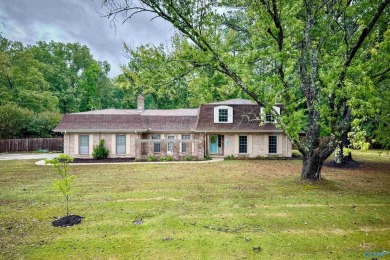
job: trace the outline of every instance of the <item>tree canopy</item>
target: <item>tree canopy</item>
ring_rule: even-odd
[[[126,94],[124,90],[118,88],[108,76],[110,65],[105,61],[99,61],[94,59],[88,47],[77,43],[45,42],[41,41],[33,45],[25,45],[19,42],[9,40],[0,35],[0,138],[37,137],[48,137],[53,134],[52,129],[61,121],[61,114],[66,113],[108,108],[129,108],[134,107],[134,103],[121,98]]]
[[[376,62],[373,57],[387,55],[383,42],[389,42],[388,26],[389,0],[369,0],[355,1],[343,0],[289,1],[277,0],[239,1],[211,1],[183,0],[179,1],[157,0],[123,1],[119,0],[102,0],[103,5],[108,9],[107,16],[117,20],[121,14],[127,21],[134,15],[141,12],[149,12],[171,23],[181,35],[186,46],[185,51],[179,57],[185,72],[191,70],[206,69],[223,74],[239,88],[260,105],[272,111],[272,106],[279,101],[286,106],[280,117],[274,111],[279,127],[283,129],[304,156],[302,174],[303,179],[319,180],[323,162],[333,152],[341,137],[354,127],[360,132],[363,117],[375,113],[375,109],[384,109],[372,104],[379,88],[375,78],[387,78],[389,70],[380,63]],[[320,144],[321,133],[327,133],[330,137],[328,142]],[[299,133],[304,133],[304,138],[299,137]]]

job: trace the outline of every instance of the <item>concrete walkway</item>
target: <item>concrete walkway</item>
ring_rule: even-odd
[[[56,157],[61,153],[33,153],[35,154],[27,153],[22,153],[18,154],[12,153],[0,153],[0,160],[19,160],[38,159],[51,159]]]
[[[106,163],[72,163],[69,165],[134,165],[145,164],[143,165],[152,164],[196,164],[220,162],[224,160],[223,158],[213,158],[212,160],[202,161],[180,161],[152,162],[126,162]],[[37,165],[45,165],[44,160],[40,160],[35,163]]]

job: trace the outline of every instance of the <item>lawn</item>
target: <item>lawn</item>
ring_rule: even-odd
[[[0,259],[212,259],[370,259],[383,250],[390,254],[390,154],[378,155],[378,151],[354,152],[354,159],[363,163],[358,169],[339,169],[323,167],[323,182],[316,184],[299,181],[301,161],[291,160],[227,161],[203,164],[163,164],[71,166],[71,170],[76,176],[70,207],[71,213],[85,216],[84,221],[79,225],[66,228],[55,228],[50,225],[55,217],[64,215],[65,205],[60,193],[53,190],[51,184],[56,175],[51,167],[34,165],[34,160],[0,162]],[[144,224],[134,225],[133,220],[142,220]],[[388,260],[390,255],[383,254]]]

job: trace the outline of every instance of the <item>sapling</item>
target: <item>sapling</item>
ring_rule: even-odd
[[[73,162],[73,158],[69,155],[65,154],[60,154],[59,156],[53,159],[48,160],[50,159],[45,160],[45,164],[48,164],[53,166],[61,177],[61,179],[58,179],[54,180],[53,185],[57,190],[61,191],[65,198],[66,204],[66,216],[69,216],[69,198],[71,186],[72,182],[75,177],[74,175],[70,175],[69,172],[69,163]]]

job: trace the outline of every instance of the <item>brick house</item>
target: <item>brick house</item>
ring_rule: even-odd
[[[100,139],[104,139],[106,146],[110,151],[109,157],[123,157],[143,159],[152,154],[157,157],[170,155],[177,159],[188,155],[200,159],[207,155],[214,157],[224,157],[229,155],[250,157],[263,156],[278,156],[291,157],[291,143],[283,131],[276,128],[271,116],[267,115],[264,117],[269,121],[261,125],[257,119],[263,111],[259,105],[248,100],[236,99],[202,105],[196,109],[182,109],[164,110],[144,109],[144,100],[143,96],[137,96],[138,109],[108,109],[85,112],[66,114],[60,123],[53,131],[64,133],[64,152],[76,158],[92,158],[92,151],[94,146],[98,145]],[[279,113],[284,108],[278,105],[274,107]]]

